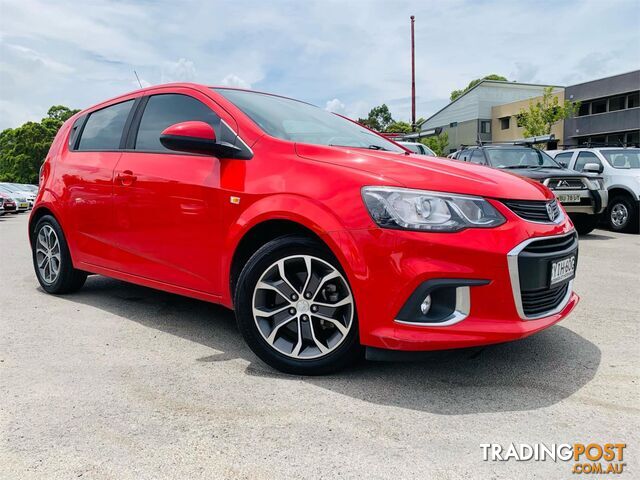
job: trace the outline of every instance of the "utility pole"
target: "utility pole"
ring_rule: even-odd
[[[412,131],[415,132],[416,130],[416,115],[415,92],[415,53],[414,30],[415,16],[413,14],[410,18],[411,20],[411,67],[412,83],[411,87],[412,91],[411,93],[412,109]]]

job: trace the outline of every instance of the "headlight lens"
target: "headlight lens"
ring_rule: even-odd
[[[490,228],[500,225],[507,220],[487,201],[480,197],[408,189],[392,187],[365,187],[362,191],[363,199],[373,220],[381,227],[440,232],[453,232],[468,228]]]

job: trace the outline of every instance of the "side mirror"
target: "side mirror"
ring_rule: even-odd
[[[202,121],[188,121],[175,124],[168,127],[160,134],[160,143],[166,148],[171,150],[189,153],[210,155],[225,158],[234,158],[241,150],[230,143],[217,141],[215,132],[212,126]]]
[[[567,168],[568,167],[568,163],[566,161],[560,160],[556,160],[556,162],[560,164],[563,168]]]
[[[589,163],[585,164],[582,170],[583,172],[588,173],[596,173],[598,174],[603,172],[603,166],[597,163]]]

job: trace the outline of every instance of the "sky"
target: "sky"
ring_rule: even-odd
[[[386,102],[396,120],[410,120],[410,15],[415,15],[417,116],[426,118],[448,103],[450,91],[464,87],[471,80],[494,72],[520,82],[569,85],[640,68],[640,0],[421,0],[286,1],[282,0],[186,1],[0,0],[0,129],[18,126],[27,120],[40,120],[52,104],[83,108],[137,88],[136,71],[143,86],[179,81],[244,87],[294,97],[354,118],[366,115],[371,108]]]

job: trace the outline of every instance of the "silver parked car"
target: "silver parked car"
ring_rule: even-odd
[[[12,189],[8,188],[5,184],[0,184],[0,192],[2,192],[14,200],[16,205],[15,213],[23,212],[29,210],[30,206],[29,207],[29,202],[26,196],[18,193]]]

